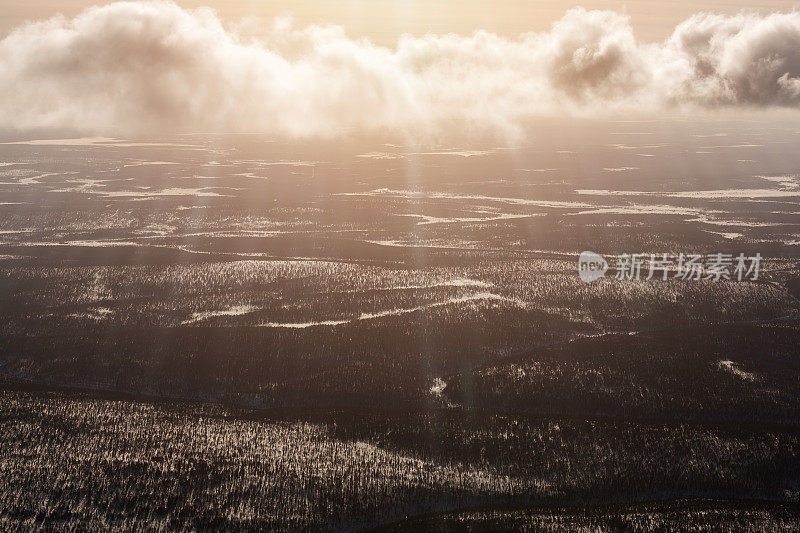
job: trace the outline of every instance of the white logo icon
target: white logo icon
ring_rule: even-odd
[[[607,261],[599,254],[589,251],[585,251],[580,254],[578,263],[579,275],[582,281],[586,283],[590,283],[604,277],[609,267]]]

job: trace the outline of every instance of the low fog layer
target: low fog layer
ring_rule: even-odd
[[[280,18],[259,29],[260,40],[241,37],[235,29],[224,25],[210,9],[186,10],[171,3],[125,2],[90,9],[73,19],[58,17],[17,28],[0,43],[0,127],[14,131],[68,130],[80,133],[123,135],[165,132],[252,131],[298,136],[339,134],[344,131],[386,129],[417,137],[436,136],[449,131],[474,131],[516,136],[525,134],[522,125],[532,117],[544,115],[594,116],[617,112],[660,111],[764,107],[800,105],[800,13],[726,16],[700,13],[677,26],[669,40],[659,44],[638,43],[627,16],[607,11],[570,10],[545,33],[527,33],[514,40],[481,31],[471,36],[445,35],[405,36],[391,49],[348,38],[339,27],[294,28],[290,21]]]

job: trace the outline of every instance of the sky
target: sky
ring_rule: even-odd
[[[0,131],[66,131],[102,136],[210,132],[257,132],[296,137],[337,136],[347,132],[390,131],[430,143],[454,133],[524,140],[527,124],[540,117],[598,117],[740,112],[744,110],[800,110],[800,13],[789,10],[789,2],[762,4],[759,12],[741,13],[742,4],[726,2],[596,1],[577,8],[566,2],[391,0],[216,2],[212,11],[194,0],[176,3],[139,1],[97,4],[77,0],[57,3],[34,0],[0,9],[7,27],[32,19],[0,39]],[[291,12],[294,19],[279,18]]]
[[[528,31],[545,31],[570,8],[580,6],[588,10],[599,9],[629,13],[637,39],[645,41],[660,41],[667,38],[679,22],[702,10],[731,15],[743,9],[757,10],[766,13],[790,10],[799,3],[795,0],[771,0],[759,3],[725,0],[708,0],[693,2],[682,0],[589,0],[578,2],[571,0],[215,0],[178,0],[178,4],[184,7],[212,6],[224,21],[237,21],[245,17],[271,18],[291,14],[299,25],[318,24],[334,24],[344,26],[350,37],[368,37],[374,43],[388,46],[394,44],[400,34],[450,33],[469,34],[480,29],[512,37]],[[12,28],[27,21],[49,17],[59,13],[72,17],[87,7],[111,3],[94,0],[30,0],[23,2],[15,0],[2,0],[4,5],[0,11],[0,35],[5,35]]]

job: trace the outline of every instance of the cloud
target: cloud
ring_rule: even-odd
[[[654,111],[692,108],[796,106],[800,105],[800,13],[728,16],[699,14],[681,23],[667,41],[659,45],[637,43],[627,16],[607,11],[571,10],[547,32],[524,34],[514,40],[480,31],[471,36],[443,35],[403,36],[392,49],[347,37],[340,27],[295,28],[285,19],[277,19],[260,32],[259,40],[242,38],[233,28],[224,26],[211,9],[186,10],[168,2],[121,2],[89,9],[73,19],[60,17],[19,27],[0,42],[0,124],[15,131],[53,129],[105,135],[150,134],[160,132],[254,131],[294,136],[335,135],[348,131],[393,130],[412,136],[435,136],[451,130],[521,135],[530,118],[545,115],[594,115],[622,111]]]
[[[704,105],[723,105],[786,106],[797,107],[800,103],[800,13],[794,13],[760,16],[748,12],[729,18],[719,15],[699,14],[680,24],[662,50],[662,56],[670,63],[679,82],[670,87],[672,99]]]

